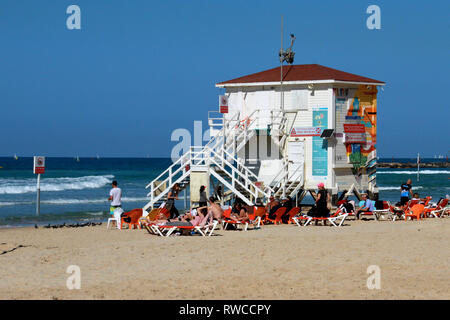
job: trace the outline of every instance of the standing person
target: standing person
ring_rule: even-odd
[[[413,195],[412,188],[412,183],[411,179],[408,179],[406,183],[405,183],[400,186],[401,192],[400,204],[401,206],[405,206],[408,203],[410,194],[411,196]]]
[[[327,204],[329,195],[327,191],[324,187],[324,183],[319,183],[318,186],[318,193],[316,201],[316,206],[317,208],[316,213],[316,217],[328,217],[330,211]],[[324,220],[324,225],[327,225],[326,220]],[[316,219],[316,226],[318,221]]]
[[[180,187],[178,183],[175,183],[175,184],[169,192],[167,198],[166,204],[165,207],[170,213],[170,219],[173,219],[179,216],[179,213],[175,206],[174,200],[178,200],[178,194],[180,190]]]
[[[203,207],[207,206],[207,197],[205,189],[205,186],[202,185],[200,188],[200,194],[199,203],[199,207]]]
[[[114,217],[118,220],[116,221],[121,221],[121,213],[123,213],[123,211],[121,208],[121,200],[122,192],[121,188],[118,187],[118,183],[115,179],[112,183],[112,188],[109,193],[110,196],[109,196],[108,200],[111,201],[110,208],[110,214],[115,216]],[[120,222],[118,226],[119,230],[120,228]]]
[[[116,180],[115,179],[112,183],[112,188],[109,193],[110,196],[109,196],[108,200],[111,201],[110,212],[112,215],[114,211],[114,210],[120,207],[121,207],[121,200],[122,192],[121,188],[118,187],[118,184]]]

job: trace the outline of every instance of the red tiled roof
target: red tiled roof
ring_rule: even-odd
[[[289,65],[283,66],[283,81],[304,81],[327,80],[347,81],[352,82],[375,83],[384,84],[384,82],[373,79],[352,74],[316,64],[308,64],[304,65]],[[252,74],[226,81],[218,83],[218,85],[229,84],[246,83],[269,82],[280,82],[280,67],[275,68]]]

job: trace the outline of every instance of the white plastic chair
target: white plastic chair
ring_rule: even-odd
[[[109,226],[112,221],[115,221],[116,223],[117,230],[118,229],[120,229],[120,220],[113,216],[113,217],[108,218],[107,227],[108,230],[109,228]]]
[[[113,216],[108,219],[107,228],[108,229],[109,229],[109,225],[111,221],[116,221],[116,223],[117,229],[121,229],[121,214],[125,211],[119,207],[120,208],[116,208],[113,213]]]

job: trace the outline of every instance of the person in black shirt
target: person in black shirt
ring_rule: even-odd
[[[317,210],[316,211],[316,216],[319,217],[328,217],[329,215],[330,210],[328,208],[327,204],[328,196],[329,196],[327,191],[324,187],[324,183],[319,183],[318,186],[319,189],[316,201]],[[324,225],[326,225],[326,220],[324,220]],[[316,219],[316,223],[317,225],[317,221]]]
[[[266,207],[266,211],[268,212],[268,218],[273,219],[275,219],[276,216],[275,213],[281,206],[280,202],[272,196],[269,198],[269,202]]]
[[[203,207],[207,206],[207,197],[205,189],[205,186],[202,185],[200,188],[199,193],[200,191],[199,203],[199,207]]]
[[[179,216],[179,212],[175,206],[175,200],[178,200],[178,194],[180,190],[180,187],[178,183],[175,183],[175,184],[168,194],[166,203],[165,207],[170,213],[170,219],[173,219]]]
[[[286,208],[285,214],[281,217],[282,221],[287,224],[289,219],[289,215],[288,215],[291,209],[293,208],[292,199],[289,195],[288,197],[284,198],[282,198],[282,202],[281,206]]]
[[[411,182],[412,183],[411,179],[408,179],[406,183],[402,184],[400,188],[401,190],[400,206],[404,206],[408,203],[410,194],[411,196],[413,195]]]

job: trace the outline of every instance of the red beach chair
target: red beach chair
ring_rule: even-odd
[[[269,215],[267,212],[266,216],[265,221],[268,221],[274,224],[281,224],[282,222],[281,217],[285,214],[286,210],[286,208],[284,207],[279,207],[275,213],[275,219],[271,219],[267,216]]]

